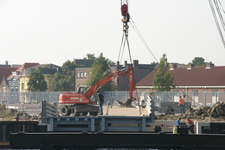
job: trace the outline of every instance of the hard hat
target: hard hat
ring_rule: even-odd
[[[181,119],[181,117],[178,117],[178,119]]]

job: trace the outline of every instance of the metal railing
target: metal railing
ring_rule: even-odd
[[[10,92],[6,93],[0,92],[0,104],[4,104],[9,108],[13,109],[11,108],[17,109],[17,111],[27,112],[28,114],[35,115],[39,115],[42,110],[41,101],[45,101],[52,104],[54,103],[58,103],[59,99],[59,95],[64,92]],[[152,97],[154,100],[154,105],[156,106],[160,106],[162,101],[163,102],[178,102],[179,100],[179,96],[186,95],[185,102],[191,102],[191,106],[194,107],[198,106],[202,107],[207,106],[211,106],[218,102],[225,101],[225,92],[214,91],[206,92],[201,92],[193,91],[184,93],[175,91],[171,92],[162,92],[158,91],[153,93]],[[111,103],[112,101],[112,106],[116,106],[119,105],[117,101],[118,100],[122,102],[125,102],[129,97],[129,91],[106,91],[102,93],[104,95],[105,99],[104,104],[108,104],[109,100]],[[137,99],[136,102],[133,102],[132,105],[136,106],[138,105],[138,101],[147,100],[147,96],[148,94],[149,96],[150,92],[144,91],[139,91],[138,93],[134,92],[133,95]],[[114,96],[114,100],[113,102],[113,98]]]

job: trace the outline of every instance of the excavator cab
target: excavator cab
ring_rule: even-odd
[[[78,87],[78,93],[83,94],[90,88],[90,86],[86,86],[82,85]]]

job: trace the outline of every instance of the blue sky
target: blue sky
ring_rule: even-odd
[[[122,28],[120,8],[120,0],[85,0],[68,0],[64,1],[60,0],[9,0],[0,0],[0,64],[4,64],[7,59],[10,64],[22,64],[25,62],[36,62],[41,64],[52,63],[61,66],[66,60],[81,59],[88,53],[95,54],[97,57],[102,52],[105,57],[115,62],[118,60],[119,51],[122,35]],[[169,62],[174,62],[186,64],[194,59],[194,57],[203,57],[207,62],[211,61],[217,66],[225,66],[224,55],[225,57],[225,50],[222,43],[207,0],[129,0],[129,11],[135,24],[158,61],[165,52]],[[131,25],[129,31],[129,38],[132,60],[139,60],[139,63],[146,64],[155,61],[150,53],[132,27]],[[129,57],[128,50],[125,48],[121,64],[126,60],[129,62]],[[221,2],[225,9],[225,1],[221,1]]]

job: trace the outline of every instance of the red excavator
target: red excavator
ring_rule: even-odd
[[[130,89],[129,98],[125,103],[118,101],[120,105],[124,106],[128,106],[129,105],[135,100],[136,100],[133,96],[133,92],[135,89],[135,81],[132,68],[128,66],[128,67],[108,75],[91,86],[79,86],[78,90],[79,91],[75,93],[73,92],[66,92],[60,95],[59,99],[59,103],[61,108],[61,114],[64,116],[68,116],[72,114],[72,116],[81,116],[79,115],[86,116],[88,113],[92,116],[97,116],[99,111],[99,106],[94,105],[96,102],[94,96],[98,89],[98,86],[102,86],[106,84],[109,81],[114,79],[114,78],[122,76],[127,75],[129,79],[129,87]]]

